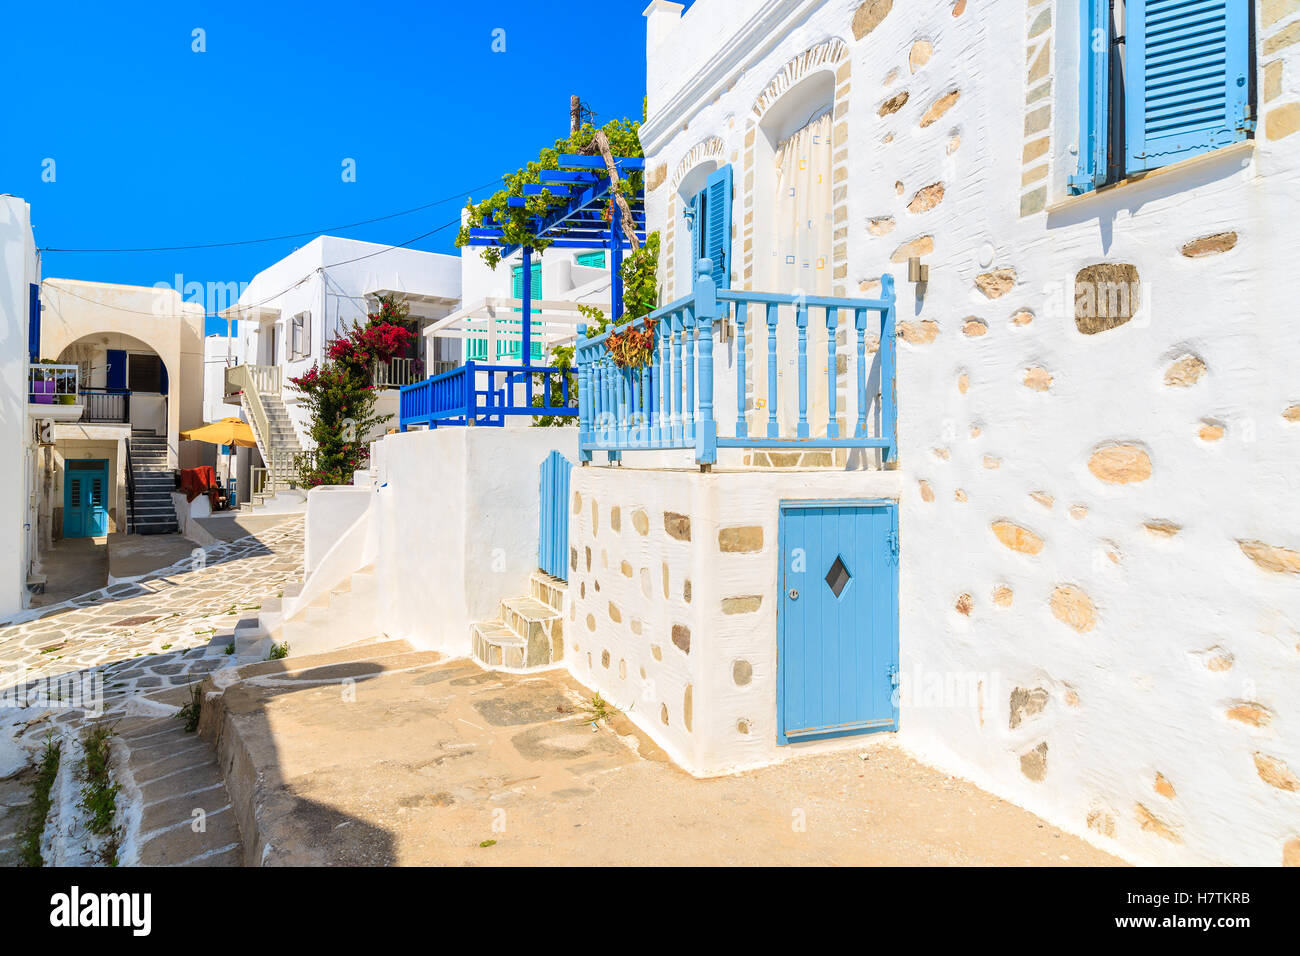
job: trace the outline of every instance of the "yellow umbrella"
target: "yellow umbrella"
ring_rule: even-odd
[[[196,428],[182,431],[179,436],[183,440],[201,441],[206,443],[223,446],[233,445],[251,448],[256,447],[256,441],[249,425],[237,417],[227,417],[219,421]]]

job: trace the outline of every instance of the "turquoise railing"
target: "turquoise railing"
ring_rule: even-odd
[[[580,325],[576,356],[579,397],[579,459],[587,463],[598,449],[617,461],[626,450],[694,449],[698,465],[707,470],[716,460],[718,447],[765,449],[880,448],[885,462],[897,455],[895,297],[893,276],[883,275],[879,299],[840,298],[715,289],[710,259],[699,261],[694,292],[648,315],[656,334],[651,362],[642,368],[618,368],[605,345],[609,337],[645,320],[641,317],[589,339]],[[733,318],[736,326],[736,390],[733,416],[729,408],[725,419],[729,433],[719,436],[714,393],[714,320]],[[779,416],[778,329],[783,317],[794,324],[797,357],[797,423],[783,426]],[[849,312],[857,415],[846,436],[839,433],[837,398],[840,316]],[[746,347],[752,336],[756,361],[765,342],[767,416],[762,435],[750,435]],[[826,333],[826,376],[810,382],[808,364],[808,329],[814,315],[825,321]],[[868,388],[873,364],[867,357],[867,333],[874,315],[879,336],[879,390]],[[809,419],[810,393],[825,400],[825,434],[813,435]],[[874,399],[879,400],[879,424],[876,436],[869,435],[868,412]]]
[[[454,425],[480,425],[502,427],[509,416],[575,416],[578,410],[571,403],[568,377],[560,368],[543,366],[494,365],[470,361],[457,368],[401,388],[399,395],[399,424],[403,433],[411,426],[435,427]],[[559,386],[560,404],[553,404],[553,384]],[[541,403],[534,404],[535,395]]]

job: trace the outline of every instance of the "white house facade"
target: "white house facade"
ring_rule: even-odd
[[[308,418],[290,381],[324,361],[329,344],[378,309],[380,295],[395,295],[409,307],[411,317],[422,329],[451,312],[460,303],[461,265],[457,257],[322,235],[256,275],[233,306],[222,312],[238,339],[239,364],[227,374],[226,402],[242,407],[255,432],[273,484],[286,484],[296,477],[293,455],[310,447]],[[460,354],[449,341],[430,347],[420,335],[409,353],[376,370],[377,414],[396,415],[399,387],[459,361]],[[396,425],[395,420],[379,428],[373,438]]]
[[[665,231],[664,300],[690,288],[684,208],[713,171],[731,166],[731,232],[726,266],[733,288],[875,295],[885,272],[898,288],[898,472],[900,740],[917,753],[1131,858],[1163,862],[1280,863],[1298,839],[1294,682],[1300,675],[1300,500],[1287,489],[1300,447],[1300,411],[1286,274],[1300,241],[1290,224],[1297,209],[1300,6],[1293,3],[1127,3],[1127,23],[1087,0],[893,3],[889,0],[701,0],[688,12],[662,1],[648,8],[647,217]],[[754,678],[719,697],[751,730],[776,702],[753,699]],[[1179,74],[1170,42],[1205,29],[1206,45]],[[848,494],[831,477],[807,479],[807,493]],[[865,476],[853,496],[890,495]],[[607,669],[595,667],[601,690],[620,687]]]
[[[0,317],[3,321],[0,351],[0,449],[11,466],[0,471],[0,525],[4,536],[0,551],[0,622],[26,606],[28,577],[36,547],[35,529],[29,521],[29,503],[35,491],[30,480],[34,453],[33,422],[28,416],[29,368],[32,323],[39,318],[40,259],[35,246],[29,204],[17,196],[0,195]]]

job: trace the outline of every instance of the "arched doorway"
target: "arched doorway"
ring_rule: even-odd
[[[132,336],[120,333],[105,332],[85,335],[65,347],[60,354],[58,362],[78,365],[83,422],[97,424],[129,424],[134,429],[166,436],[168,417],[169,370],[163,358],[148,344]]]

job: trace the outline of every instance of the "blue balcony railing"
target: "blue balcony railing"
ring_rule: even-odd
[[[578,378],[580,460],[590,461],[595,450],[606,451],[612,460],[631,450],[695,449],[696,461],[706,470],[716,461],[718,448],[806,450],[879,448],[885,462],[897,456],[896,414],[895,294],[893,276],[882,275],[880,299],[853,299],[715,289],[710,260],[700,260],[694,293],[649,314],[656,333],[651,364],[637,369],[618,368],[604,345],[608,337],[631,326],[631,322],[589,339],[580,325],[576,356]],[[720,419],[715,416],[714,321],[735,317],[735,404]],[[838,398],[840,314],[847,312],[857,419],[841,431]],[[809,377],[808,334],[811,315],[824,319],[826,331],[825,375],[814,382]],[[752,336],[756,363],[765,347],[765,395],[746,369],[746,349]],[[792,350],[796,353],[797,381],[782,380],[777,355]],[[782,388],[798,390],[787,415],[781,415]],[[869,360],[867,334],[870,327],[880,334],[877,355]],[[810,395],[818,420],[810,422]],[[791,342],[784,350],[777,345],[782,337]]]
[[[454,425],[504,426],[507,416],[576,416],[579,410],[572,405],[568,376],[557,367],[489,365],[470,361],[455,369],[401,388],[399,399],[399,421],[402,432],[413,426],[436,427]],[[560,404],[554,404],[557,392]]]

